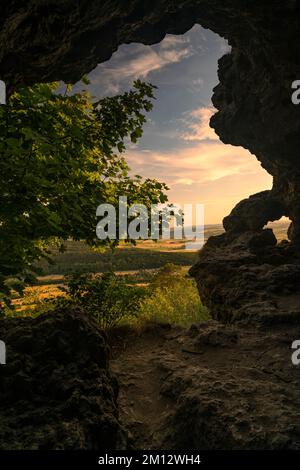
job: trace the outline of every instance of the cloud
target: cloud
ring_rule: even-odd
[[[194,51],[187,38],[168,35],[159,45],[153,46],[147,46],[139,44],[123,45],[118,50],[113,56],[109,62],[100,65],[93,71],[89,77],[93,86],[98,88],[101,86],[102,90],[102,94],[113,94],[119,92],[134,80],[138,78],[147,79],[149,75],[162,69],[168,65],[178,63],[194,54]]]
[[[187,141],[194,141],[215,140],[219,140],[219,139],[214,130],[210,126],[209,124],[211,116],[216,112],[215,108],[211,107],[201,107],[185,114],[184,119],[183,117],[182,122],[188,130],[182,133],[182,138]]]
[[[219,222],[239,200],[271,186],[272,179],[261,167],[256,158],[244,149],[223,144],[209,125],[210,119],[215,110],[211,105],[212,89],[218,81],[217,74],[217,62],[221,55],[231,50],[226,41],[213,33],[196,25],[192,30],[184,35],[167,35],[160,44],[149,46],[134,43],[121,46],[109,61],[98,66],[89,76],[92,84],[89,88],[92,94],[99,97],[120,93],[129,88],[136,78],[150,81],[158,86],[157,99],[150,119],[147,123],[143,137],[137,146],[128,143],[128,150],[125,156],[133,173],[152,178],[158,178],[170,187],[169,200],[174,202],[189,203],[201,202],[206,204],[207,223]]]
[[[196,90],[200,90],[204,85],[204,80],[202,78],[198,78],[193,80],[192,79],[192,84],[195,89]]]
[[[179,185],[186,185],[190,186],[190,185],[194,184],[194,182],[192,178],[187,178],[188,177],[184,178],[180,178],[176,180],[176,184]]]
[[[177,46],[185,45],[190,44],[190,38],[185,35],[168,35],[168,33],[162,41],[161,40],[160,47],[162,49],[166,49],[173,48]]]
[[[183,184],[184,179],[189,181],[188,185],[194,183],[200,184],[218,180],[231,175],[239,175],[244,174],[253,175],[258,171],[260,166],[256,158],[243,148],[223,144],[219,141],[211,142],[199,142],[184,148],[177,149],[173,151],[160,152],[148,150],[130,150],[127,154],[127,158],[129,165],[135,167],[135,171],[138,171],[138,166],[142,166],[147,176],[156,177],[158,176],[170,184]]]
[[[232,49],[228,42],[223,40],[223,38],[221,38],[219,39],[220,45],[220,51],[222,55],[224,55],[230,53]]]
[[[140,174],[144,177],[155,178],[167,184],[170,188],[169,197],[170,202],[182,203],[204,203],[206,212],[206,223],[219,223],[223,217],[229,213],[236,203],[254,193],[271,187],[272,179],[261,167],[255,156],[242,148],[224,144],[219,141],[211,140],[210,141],[192,142],[185,148],[161,152],[157,151],[136,149],[128,151],[126,158],[134,174]]]
[[[177,50],[162,50],[159,54],[149,47],[144,50],[139,52],[137,55],[129,59],[127,63],[116,64],[106,69],[106,74],[110,76],[113,80],[120,80],[118,79],[126,80],[139,77],[142,78],[146,78],[151,73],[156,70],[158,70],[169,64],[178,62],[189,55],[189,49]]]

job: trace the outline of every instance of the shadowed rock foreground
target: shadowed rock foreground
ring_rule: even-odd
[[[138,448],[165,449],[300,449],[299,374],[297,368],[292,365],[290,345],[291,329],[273,328],[272,332],[264,328],[257,330],[224,326],[212,321],[201,325],[195,325],[189,330],[168,326],[163,327],[153,326],[139,335],[128,332],[120,332],[115,346],[112,367],[120,381],[119,405],[121,422],[128,428],[131,445]],[[300,336],[300,327],[293,328],[293,334]]]
[[[42,316],[35,319],[23,318],[24,319],[10,318],[0,320],[0,338],[6,342],[7,350],[7,364],[0,367],[0,450],[9,449],[63,449],[67,450],[84,449],[108,449],[123,448],[126,444],[125,435],[119,423],[116,402],[118,391],[117,381],[109,371],[108,357],[109,353],[105,338],[95,323],[91,321],[80,311],[70,312],[59,312]]]
[[[300,380],[298,370],[291,362],[291,339],[300,336],[300,326],[274,325],[261,328],[228,326],[212,321],[199,325],[194,325],[188,330],[179,327],[153,325],[138,333],[130,329],[117,329],[109,339],[112,349],[112,358],[109,364],[109,352],[106,341],[98,327],[81,312],[58,312],[33,319],[1,319],[0,324],[0,335],[7,343],[7,365],[0,368],[0,449],[92,449],[96,450],[125,449],[300,449],[300,403],[299,392]]]
[[[270,325],[274,324],[283,325],[300,325],[300,254],[297,247],[285,240],[278,244],[271,228],[237,233],[226,232],[222,235],[211,237],[199,255],[199,262],[190,269],[190,273],[196,280],[202,301],[209,307],[213,317],[225,323],[231,323],[259,325]]]

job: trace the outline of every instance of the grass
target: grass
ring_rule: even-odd
[[[16,295],[16,297],[13,301],[13,304],[15,311],[8,309],[6,311],[7,317],[14,314],[22,316],[35,316],[42,313],[48,309],[48,305],[59,297],[61,297],[65,295],[63,291],[61,290],[62,284],[45,284],[43,285],[39,285],[26,288],[22,296]]]
[[[166,323],[187,326],[207,320],[210,316],[207,310],[202,304],[194,280],[189,277],[187,273],[187,268],[172,264],[166,264],[164,267],[153,271],[146,271],[142,270],[134,273],[125,275],[124,279],[127,285],[139,286],[143,288],[146,295],[142,297],[137,311],[134,316],[123,316],[119,324],[126,325],[131,325],[139,328],[150,322],[161,323]],[[58,297],[67,296],[61,289],[62,285],[47,284],[42,286],[34,286],[26,289],[23,297],[14,300],[15,312],[11,311],[7,311],[7,315],[30,316],[36,316],[54,309]]]
[[[144,300],[141,305],[140,317],[138,319],[139,323],[151,322],[160,323],[167,323],[184,326],[188,326],[194,323],[200,323],[209,319],[210,316],[208,311],[201,301],[194,281],[188,278],[182,277],[168,287],[156,288],[151,295]]]
[[[77,272],[90,273],[113,271],[126,277],[126,283],[134,285],[139,285],[146,289],[148,294],[141,302],[139,313],[136,318],[123,318],[122,323],[139,324],[151,321],[156,322],[177,324],[186,326],[206,320],[210,317],[207,310],[202,304],[194,281],[187,276],[188,267],[195,263],[197,259],[197,252],[185,250],[183,242],[179,241],[161,241],[157,243],[151,241],[139,242],[137,246],[125,245],[120,246],[113,252],[109,251],[101,253],[92,250],[83,242],[66,241],[67,252],[60,253],[57,249],[53,249],[53,265],[44,261],[39,264],[46,276],[39,278],[39,285],[25,289],[25,295],[21,298],[17,296],[13,303],[17,312],[7,311],[8,315],[36,316],[54,307],[53,301],[64,294],[61,289],[65,281],[63,277]],[[287,221],[280,223],[269,224],[279,240],[286,238]],[[211,226],[206,231],[206,237],[220,233],[220,226]]]
[[[60,253],[55,247],[52,251],[53,257],[53,263],[50,264],[44,260],[39,263],[38,267],[42,269],[45,276],[62,276],[78,272],[86,273],[91,272],[100,272],[113,271],[117,272],[126,271],[132,271],[152,269],[157,269],[168,263],[172,263],[183,266],[192,266],[197,260],[197,252],[185,250],[184,241],[176,240],[170,240],[154,242],[149,240],[140,242],[135,246],[124,244],[117,248],[114,252],[108,251],[100,253],[93,250],[87,246],[84,242],[76,241],[65,241],[66,249],[65,253]],[[285,239],[288,225],[287,221],[280,222],[271,223],[267,226],[272,228],[278,240]],[[212,235],[217,235],[222,233],[222,225],[205,226],[205,239]],[[60,279],[53,278],[55,283]],[[53,282],[49,278],[47,282]]]

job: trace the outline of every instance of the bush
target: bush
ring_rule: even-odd
[[[87,313],[96,319],[102,328],[107,328],[115,326],[125,318],[133,318],[137,316],[139,309],[141,300],[145,295],[145,289],[137,286],[128,285],[125,279],[113,273],[107,273],[100,275],[94,275],[88,274],[74,275],[68,278],[66,291],[68,295],[67,302],[77,305],[82,306]]]
[[[167,263],[162,267],[154,274],[152,278],[150,287],[153,289],[160,288],[171,288],[175,285],[173,283],[182,282],[182,280],[187,278],[187,270],[183,267],[179,265],[172,263]]]
[[[104,274],[75,274],[67,277],[65,288],[43,286],[27,289],[25,295],[19,305],[19,312],[7,308],[5,314],[9,316],[35,316],[55,310],[58,305],[67,309],[74,306],[81,306],[90,316],[94,317],[101,327],[105,329],[116,326],[121,322],[133,325],[140,326],[149,321],[154,322],[175,324],[184,326],[205,321],[209,318],[208,310],[201,303],[195,282],[187,274],[187,269],[171,263],[169,263],[155,273],[147,271],[140,271],[133,276],[117,275],[111,272]],[[65,292],[62,297],[61,288]]]
[[[141,304],[141,319],[157,322],[177,324],[184,326],[205,321],[209,319],[209,312],[201,302],[197,288],[194,280],[188,277],[183,267],[172,264],[168,264],[161,268],[154,277],[150,285],[151,295],[143,300]]]

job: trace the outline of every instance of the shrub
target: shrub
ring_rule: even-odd
[[[152,292],[150,296],[144,299],[141,304],[141,319],[157,322],[177,324],[184,326],[205,321],[209,319],[209,312],[201,302],[197,288],[194,280],[188,277],[183,267],[172,264],[167,264],[154,276],[150,286]]]
[[[21,308],[18,312],[7,308],[5,314],[9,316],[35,316],[55,310],[59,306],[66,308],[74,306],[81,306],[90,315],[95,318],[101,327],[106,329],[115,326],[121,322],[139,326],[148,321],[188,326],[192,323],[198,323],[209,319],[208,310],[202,304],[194,280],[187,275],[187,269],[174,264],[169,263],[155,273],[147,271],[140,271],[133,276],[117,275],[111,272],[104,274],[75,274],[66,278],[66,288],[44,286],[27,290],[20,304]],[[65,295],[60,294],[58,289],[63,289]]]
[[[83,307],[88,314],[95,318],[102,328],[107,328],[115,326],[125,318],[134,318],[138,313],[141,300],[145,295],[145,288],[134,286],[126,284],[126,279],[113,273],[106,273],[101,275],[94,275],[88,274],[74,275],[68,278],[67,285],[68,300],[67,301]]]
[[[175,283],[180,282],[186,277],[186,269],[179,265],[172,263],[167,263],[162,267],[153,275],[150,287],[153,289],[158,288],[171,288]]]

